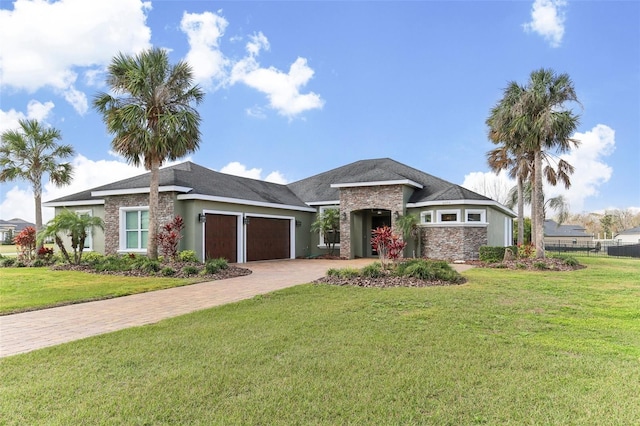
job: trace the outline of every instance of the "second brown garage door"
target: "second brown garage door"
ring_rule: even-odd
[[[246,237],[247,245],[247,261],[279,259],[286,259],[290,258],[290,246],[291,239],[290,232],[290,219],[285,219],[254,217],[249,217],[249,222],[247,226],[247,233]]]

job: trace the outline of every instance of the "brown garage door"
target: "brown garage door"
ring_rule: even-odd
[[[237,216],[232,215],[212,214],[206,214],[205,231],[205,259],[225,258],[228,262],[233,263],[237,262]]]
[[[279,259],[285,259],[290,258],[290,220],[286,219],[281,219],[254,217],[250,217],[247,227],[247,261]]]

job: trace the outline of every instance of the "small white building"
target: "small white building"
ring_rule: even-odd
[[[636,227],[621,232],[615,235],[613,238],[614,241],[620,243],[629,243],[633,244],[640,243],[640,227]]]

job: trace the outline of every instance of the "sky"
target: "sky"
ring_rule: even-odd
[[[36,119],[61,131],[63,143],[75,147],[73,183],[60,189],[47,182],[42,195],[45,201],[146,172],[130,165],[111,148],[112,137],[91,104],[97,93],[107,91],[104,71],[117,53],[134,55],[153,46],[167,49],[171,62],[188,61],[196,82],[207,94],[199,107],[202,137],[198,151],[178,161],[189,160],[213,170],[286,184],[362,159],[389,158],[502,201],[513,183],[503,174],[496,176],[487,166],[486,153],[495,147],[488,139],[485,120],[511,80],[525,85],[531,72],[545,67],[572,77],[580,104],[566,105],[581,116],[575,137],[581,145],[562,157],[575,166],[571,188],[545,187],[546,196],[564,195],[573,213],[601,212],[607,209],[640,209],[640,1],[260,1],[18,0],[1,2],[0,6],[0,132],[18,128],[18,119]],[[33,194],[28,182],[17,181],[0,184],[0,219],[20,218],[35,221]],[[53,217],[53,208],[44,208],[44,222]]]

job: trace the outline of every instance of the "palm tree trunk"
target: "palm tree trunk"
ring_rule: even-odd
[[[524,242],[524,209],[523,186],[523,178],[519,173],[517,180],[517,188],[518,218],[518,226],[517,233],[518,231],[517,242],[518,246],[521,246]]]
[[[150,177],[149,211],[149,225],[147,247],[147,257],[152,260],[157,260],[158,256],[157,234],[158,226],[159,187],[159,170],[160,162],[156,160],[152,160],[151,164]]]
[[[33,188],[34,192],[35,210],[36,233],[41,231],[43,227],[42,210],[42,191],[40,182],[34,182]],[[36,246],[36,251],[40,249],[44,244],[44,240]]]
[[[535,220],[533,225],[535,229],[535,236],[536,258],[540,259],[545,258],[544,245],[544,230],[543,226],[544,222],[544,202],[542,194],[542,153],[540,150],[536,150],[534,157],[534,178],[533,197],[534,199],[532,204],[533,210],[532,216]]]

